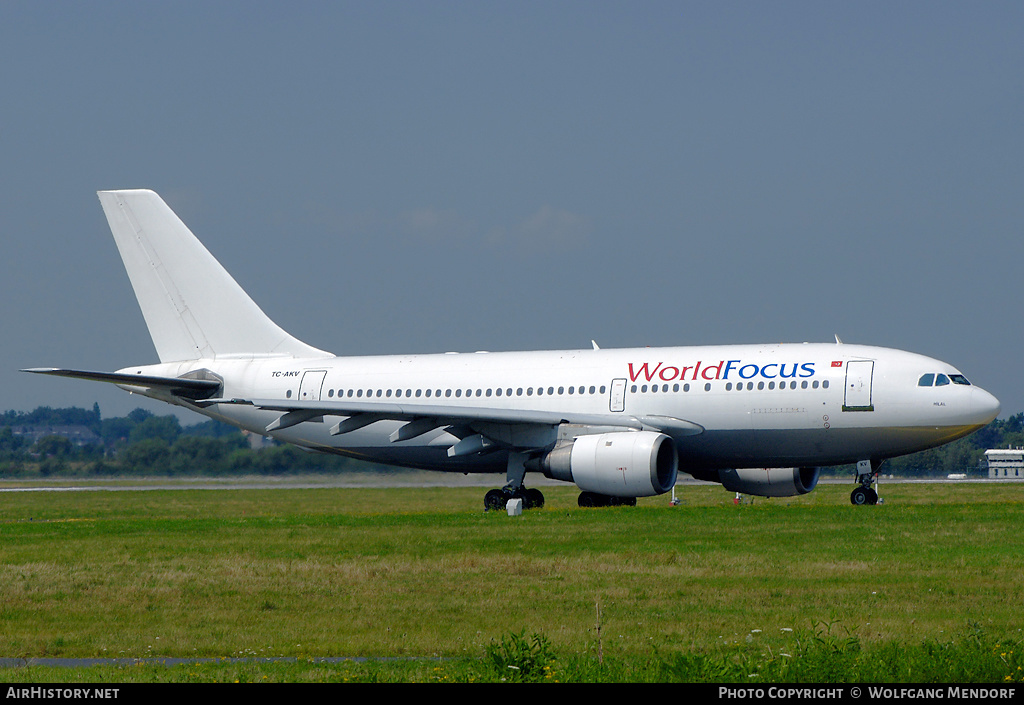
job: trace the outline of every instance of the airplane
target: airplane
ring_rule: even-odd
[[[731,492],[770,497],[800,496],[815,489],[822,466],[857,464],[851,504],[868,506],[879,501],[874,485],[883,460],[945,444],[984,427],[999,414],[1000,402],[946,362],[900,350],[836,342],[615,349],[589,348],[575,350],[336,357],[295,338],[275,325],[157,194],[149,190],[112,190],[97,193],[161,362],[105,372],[59,368],[32,368],[28,372],[106,382],[305,449],[393,465],[457,473],[505,473],[506,484],[485,493],[484,510],[503,509],[515,498],[527,509],[544,506],[543,493],[524,484],[527,472],[578,485],[580,507],[634,505],[638,499],[672,491],[680,472],[720,484]]]

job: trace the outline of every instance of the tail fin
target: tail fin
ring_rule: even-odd
[[[99,191],[99,198],[130,279],[161,362],[248,355],[279,355],[297,357],[324,357],[329,355],[294,338],[271,321],[156,193],[148,190]]]

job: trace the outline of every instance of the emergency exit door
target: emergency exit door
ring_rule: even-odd
[[[610,412],[623,412],[625,405],[626,379],[613,379],[611,384],[610,399]]]
[[[326,374],[326,370],[320,370],[316,371],[305,371],[300,382],[299,395],[299,400],[304,401],[319,401],[321,397],[321,390]]]

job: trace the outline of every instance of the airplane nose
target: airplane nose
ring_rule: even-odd
[[[975,387],[973,391],[972,404],[974,408],[974,413],[979,423],[986,425],[994,420],[998,415],[1001,409],[1001,405],[998,399],[988,392],[981,388]]]

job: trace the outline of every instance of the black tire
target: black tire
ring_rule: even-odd
[[[861,487],[856,487],[851,494],[851,505],[860,506],[870,504],[870,497],[869,492],[871,492],[869,488]]]
[[[544,506],[545,500],[542,492],[534,488],[524,490],[524,509],[530,509],[541,508]]]
[[[503,491],[498,489],[492,489],[485,494],[484,503],[485,511],[494,510],[501,510],[506,509],[507,497]]]

